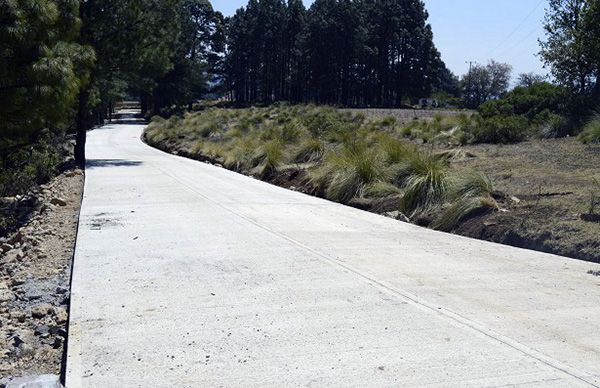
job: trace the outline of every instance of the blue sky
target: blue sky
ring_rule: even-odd
[[[434,41],[448,67],[459,76],[468,70],[467,60],[483,64],[492,58],[499,61],[510,63],[514,68],[514,75],[524,72],[546,73],[540,61],[535,55],[539,50],[537,39],[543,37],[542,21],[548,0],[424,0],[430,15],[429,21],[434,31]],[[212,0],[213,7],[227,15],[233,14],[236,9],[246,4],[248,0]],[[308,7],[313,0],[304,0]]]

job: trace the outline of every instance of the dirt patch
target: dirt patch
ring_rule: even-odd
[[[596,189],[591,178],[600,176],[600,146],[585,145],[572,138],[562,139],[534,140],[512,145],[487,145],[465,146],[466,150],[473,153],[476,157],[454,162],[455,166],[466,170],[475,169],[483,172],[492,178],[495,189],[508,194],[502,204],[503,211],[469,220],[458,227],[455,232],[463,235],[600,263],[600,223],[595,222],[596,216],[589,214],[592,192]],[[600,191],[596,195],[600,201]]]
[[[0,382],[0,387],[12,377],[45,374],[60,374],[63,363],[63,356],[67,332],[69,298],[72,260],[83,188],[83,173],[78,169],[65,172],[31,194],[32,205],[24,225],[15,233],[0,239],[1,252],[0,261],[0,376],[4,377]]]

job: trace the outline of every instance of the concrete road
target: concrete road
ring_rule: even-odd
[[[368,386],[493,387],[502,386],[555,387],[600,386],[600,278],[586,273],[597,265],[435,232],[277,187],[220,168],[162,153],[140,142],[141,125],[113,125],[89,133],[87,176],[74,267],[66,387],[111,387]]]

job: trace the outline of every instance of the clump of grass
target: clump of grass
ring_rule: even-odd
[[[458,179],[454,191],[454,195],[457,197],[491,197],[493,190],[493,185],[488,176],[478,172],[471,172]]]
[[[319,161],[323,158],[325,151],[325,143],[319,139],[315,138],[308,138],[303,141],[299,146],[296,152],[294,159],[295,163],[310,163]]]
[[[354,198],[363,196],[365,188],[369,185],[383,179],[384,175],[384,167],[380,156],[374,151],[369,149],[363,144],[356,144],[352,145],[346,145],[340,150],[332,155],[325,163],[317,177],[317,185],[321,185],[325,184],[325,194],[327,198],[343,203],[347,203]]]
[[[225,154],[223,163],[225,167],[237,171],[242,170],[251,166],[254,154],[253,154],[256,148],[256,144],[251,141],[247,141],[243,139],[240,139],[230,144],[229,149]]]
[[[364,196],[370,198],[381,198],[390,196],[394,195],[398,195],[402,193],[401,189],[395,185],[391,183],[383,181],[376,181],[366,186],[363,193]]]
[[[259,157],[261,161],[259,165],[255,169],[259,176],[263,178],[271,175],[275,173],[279,167],[283,164],[284,158],[284,153],[283,146],[281,142],[277,140],[272,140],[265,143],[261,148]]]
[[[452,201],[450,206],[443,212],[433,225],[435,229],[446,231],[450,231],[463,220],[467,217],[478,212],[486,212],[498,209],[498,205],[492,196],[493,190],[493,185],[488,176],[475,172],[471,172],[455,180],[450,195]]]
[[[383,135],[377,140],[386,158],[386,161],[391,164],[398,163],[405,159],[408,153],[410,152],[407,145],[402,141],[395,138],[389,135]]]
[[[592,119],[588,121],[588,122],[584,127],[582,132],[579,137],[582,142],[586,144],[600,144],[600,113],[596,113]]]
[[[464,197],[466,198],[461,198],[452,203],[450,207],[444,211],[441,217],[432,225],[434,229],[445,231],[450,231],[464,219],[468,216],[478,212],[482,212],[497,208],[497,204],[488,198],[478,197]]]
[[[403,162],[396,167],[395,172],[395,181],[404,187],[404,194],[401,203],[401,211],[406,214],[410,214],[414,215],[416,211],[430,208],[435,205],[442,203],[446,198],[450,184],[447,161],[431,153],[421,153],[415,151]]]

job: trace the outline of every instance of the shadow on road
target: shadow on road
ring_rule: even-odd
[[[86,168],[90,169],[94,168],[109,167],[133,167],[138,166],[143,163],[139,161],[120,159],[88,159],[86,162]]]

